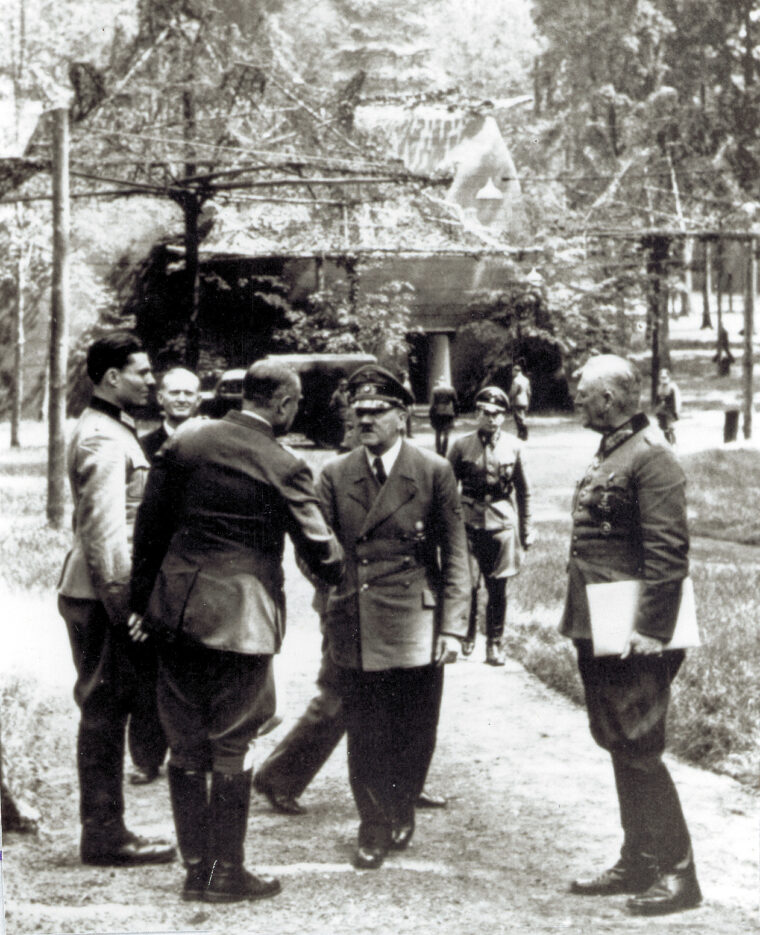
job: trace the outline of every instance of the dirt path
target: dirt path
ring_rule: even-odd
[[[123,870],[85,868],[78,863],[77,791],[73,757],[76,715],[70,696],[71,667],[64,633],[54,614],[41,603],[28,609],[28,648],[21,640],[15,664],[19,672],[48,656],[49,721],[45,728],[62,734],[70,754],[49,765],[45,787],[39,791],[44,827],[37,839],[9,834],[2,843],[7,935],[34,933],[199,932],[287,935],[291,933],[479,933],[632,932],[650,930],[728,935],[755,930],[758,924],[758,801],[732,780],[676,763],[672,764],[692,831],[705,902],[698,910],[652,922],[626,917],[622,898],[586,899],[567,894],[567,882],[575,874],[613,860],[620,842],[612,775],[608,760],[590,741],[583,711],[541,685],[514,662],[501,670],[483,665],[481,644],[472,658],[449,667],[439,739],[428,787],[450,797],[446,812],[422,812],[412,848],[377,871],[356,872],[348,863],[356,831],[355,810],[346,781],[345,752],[342,744],[302,799],[310,812],[299,819],[274,815],[260,797],[254,799],[247,842],[248,862],[282,877],[283,894],[260,904],[219,907],[182,903],[177,896],[182,877],[179,866]],[[260,742],[257,759],[263,758],[310,698],[319,650],[316,618],[308,607],[309,591],[288,558],[287,572],[291,583],[290,630],[276,668],[284,726]],[[126,787],[128,819],[134,827],[173,834],[164,778],[149,788]]]

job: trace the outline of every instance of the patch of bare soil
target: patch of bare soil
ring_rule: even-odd
[[[36,837],[7,834],[2,844],[7,934],[150,932],[373,935],[377,933],[588,933],[656,931],[733,935],[758,928],[758,800],[731,779],[671,762],[691,829],[705,902],[697,910],[652,921],[627,917],[623,898],[582,898],[567,893],[568,881],[578,873],[603,867],[615,859],[620,839],[612,773],[607,756],[592,744],[583,711],[549,690],[513,662],[500,670],[483,664],[484,648],[480,642],[473,657],[448,668],[438,746],[427,786],[449,798],[447,811],[419,811],[417,832],[408,852],[389,858],[379,871],[356,872],[349,863],[358,823],[346,776],[345,748],[342,743],[302,799],[309,812],[301,817],[276,816],[262,799],[254,795],[247,839],[248,864],[279,876],[284,886],[280,896],[258,903],[221,906],[180,902],[181,865],[109,870],[83,867],[78,860],[78,795],[74,765],[76,714],[65,677],[49,687],[54,700],[47,729],[67,738],[70,755],[50,764],[36,802],[42,813],[42,829]],[[260,762],[301,712],[312,693],[321,642],[308,587],[287,555],[290,630],[276,666],[283,726],[259,742],[257,756]],[[126,786],[128,822],[135,829],[174,835],[165,778],[148,787]],[[37,643],[38,654],[53,654],[61,670],[71,667],[66,641],[51,598],[49,619],[38,621],[46,649]]]

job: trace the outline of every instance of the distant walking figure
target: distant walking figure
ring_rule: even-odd
[[[662,369],[660,373],[657,391],[655,414],[658,424],[666,439],[671,445],[675,444],[675,433],[672,426],[673,422],[679,419],[681,406],[680,392],[667,369]]]
[[[516,363],[513,367],[513,374],[509,392],[509,399],[519,440],[527,440],[528,432],[526,419],[531,397],[531,387],[530,382],[523,370],[522,365]]]
[[[449,435],[457,414],[458,406],[456,392],[444,377],[438,377],[432,392],[431,403],[429,411],[430,422],[435,432],[435,442],[436,452],[440,455],[445,456],[448,448]]]

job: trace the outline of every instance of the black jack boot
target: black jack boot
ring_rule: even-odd
[[[205,898],[208,902],[227,903],[264,898],[276,895],[281,889],[280,881],[273,877],[253,874],[244,868],[244,846],[251,793],[251,770],[233,775],[214,772],[212,778],[210,805],[210,847],[211,871]]]
[[[170,765],[168,769],[168,779],[171,802],[180,853],[187,872],[181,895],[184,901],[200,900],[205,898],[210,872],[208,849],[209,804],[206,772],[186,770]]]

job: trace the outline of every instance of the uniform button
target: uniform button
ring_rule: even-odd
[[[575,549],[572,550],[572,555],[576,556],[578,555],[578,551]]]
[[[365,566],[369,564],[368,559],[364,558],[363,560],[362,558],[360,564]]]
[[[604,536],[608,536],[611,532],[612,528],[610,523],[606,521],[601,523],[601,528],[600,526],[601,531]]]
[[[368,583],[364,583],[363,585],[362,583],[361,589],[362,591],[366,591],[369,589],[369,585]]]
[[[578,541],[578,535],[573,535],[572,540],[574,541]]]

